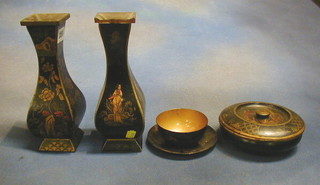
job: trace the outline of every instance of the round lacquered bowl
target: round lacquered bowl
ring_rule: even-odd
[[[208,124],[208,118],[202,113],[198,111],[190,109],[181,108],[177,109],[168,110],[159,114],[156,119],[157,124],[160,133],[163,137],[168,145],[180,147],[192,147],[196,145],[203,135],[204,131]]]
[[[243,102],[228,107],[222,111],[219,117],[220,129],[223,137],[230,141],[235,145],[251,151],[270,153],[285,152],[295,148],[300,141],[305,128],[304,122],[298,114],[287,108],[276,104],[261,102]]]

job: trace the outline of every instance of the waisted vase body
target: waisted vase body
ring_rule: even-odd
[[[126,140],[130,140],[129,143],[137,139],[140,141],[144,128],[144,106],[145,102],[143,94],[137,82],[132,73],[128,64],[127,55],[128,42],[131,25],[130,23],[109,22],[107,23],[97,21],[97,17],[107,15],[113,17],[114,13],[106,13],[102,14],[98,14],[95,21],[98,22],[101,35],[104,45],[107,58],[107,70],[105,82],[98,105],[95,118],[95,124],[98,131],[108,139],[106,143],[114,141],[117,142],[115,147],[111,147],[110,150],[128,150],[123,148],[128,148]],[[103,20],[108,19],[104,17]],[[128,149],[129,152],[132,149]]]
[[[37,87],[28,112],[27,123],[29,129],[33,135],[45,138],[40,147],[39,151],[51,151],[74,152],[81,139],[83,132],[78,128],[85,111],[86,105],[85,99],[82,93],[72,80],[67,70],[64,59],[63,52],[63,36],[65,25],[65,20],[69,18],[70,14],[34,14],[21,21],[21,24],[26,26],[33,41],[37,53],[39,69]]]

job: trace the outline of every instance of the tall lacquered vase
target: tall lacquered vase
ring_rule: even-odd
[[[55,14],[34,14],[22,20],[21,25],[26,26],[29,33],[32,39],[37,53],[39,70],[36,90],[28,112],[27,123],[29,129],[33,135],[43,138],[43,139],[38,151],[66,152],[75,152],[83,135],[83,131],[78,127],[85,112],[86,106],[85,98],[82,93],[72,80],[67,70],[64,59],[63,52],[63,36],[65,28],[65,22],[71,15],[67,13],[57,13]]]
[[[95,117],[95,124],[97,129],[106,139],[102,149],[105,152],[140,152],[142,149],[142,134],[144,129],[145,121],[144,114],[145,100],[142,91],[132,73],[129,66],[127,58],[128,41],[130,32],[131,24],[135,22],[135,12],[109,12],[107,13],[98,13],[95,18],[95,22],[99,23],[99,27],[105,50],[107,61],[107,70],[105,82],[98,105]]]

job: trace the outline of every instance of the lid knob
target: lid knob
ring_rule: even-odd
[[[256,113],[256,117],[259,119],[268,119],[270,115],[270,112],[266,110],[257,110]]]

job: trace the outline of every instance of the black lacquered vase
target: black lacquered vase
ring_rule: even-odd
[[[99,23],[99,27],[105,50],[107,61],[107,70],[105,82],[98,105],[95,117],[95,123],[97,130],[106,138],[102,151],[109,152],[138,152],[142,150],[142,135],[144,128],[144,109],[145,103],[144,96],[130,69],[127,58],[128,41],[130,32],[131,24],[135,22],[135,12],[130,12],[125,13],[117,12],[112,12],[108,13],[98,13],[95,18],[95,22]]]
[[[75,152],[78,145],[83,135],[83,131],[78,127],[85,112],[86,106],[85,98],[82,93],[75,84],[68,73],[65,63],[63,53],[63,37],[65,26],[65,22],[70,16],[70,14],[64,13],[58,13],[56,14],[34,14],[22,20],[21,25],[26,26],[29,33],[32,39],[37,53],[39,69],[37,87],[30,106],[27,118],[27,124],[29,129],[33,135],[43,138],[43,139],[38,151],[68,152]]]

